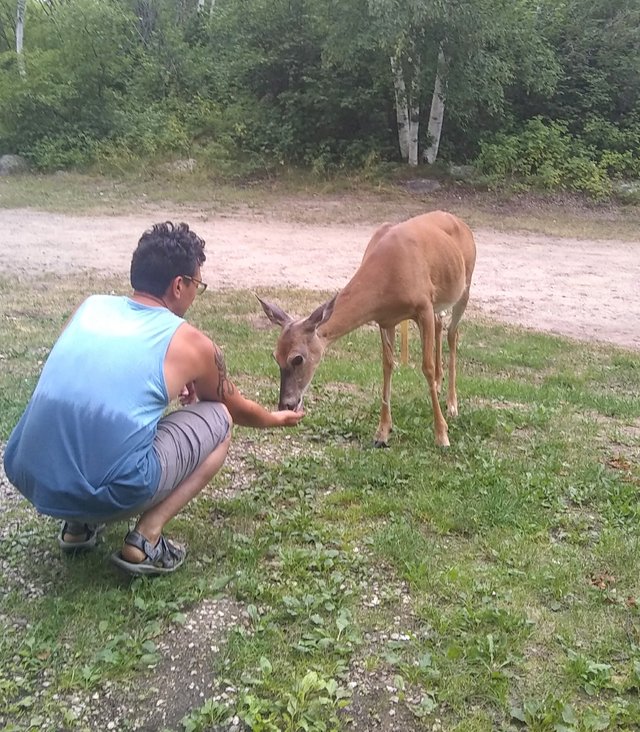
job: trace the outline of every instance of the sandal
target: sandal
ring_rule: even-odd
[[[119,552],[112,554],[111,559],[117,566],[130,574],[138,576],[150,576],[171,573],[178,569],[183,563],[187,553],[186,548],[171,541],[161,535],[155,546],[145,537],[136,530],[131,530],[126,535],[124,543],[139,549],[144,553],[146,558],[138,563],[125,560]]]
[[[86,523],[82,524],[82,533],[77,533],[71,532],[69,522],[63,521],[60,528],[57,539],[60,547],[63,552],[70,554],[80,551],[92,549],[96,546],[100,534],[105,528],[105,524],[90,524]],[[64,539],[65,534],[78,535],[84,535],[84,540],[76,542],[68,541]]]

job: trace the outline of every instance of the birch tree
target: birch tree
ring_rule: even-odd
[[[411,166],[417,166],[419,159],[419,136],[421,109],[424,102],[426,81],[435,71],[435,61],[438,45],[427,39],[433,38],[435,28],[438,24],[439,4],[426,0],[411,3],[407,0],[368,0],[369,9],[375,24],[379,42],[389,53],[392,80],[395,100],[399,147],[401,158]],[[440,79],[440,90],[444,89],[444,81]]]
[[[202,15],[205,11],[207,0],[197,0],[197,12]],[[215,7],[215,0],[209,0],[209,18],[213,15]]]
[[[529,82],[540,87],[549,80],[549,67],[554,65],[535,28],[534,16],[536,6],[532,0],[388,0],[367,0],[368,8],[380,46],[389,53],[397,117],[399,147],[402,159],[415,166],[419,159],[416,147],[421,136],[426,142],[423,157],[427,163],[435,162],[438,155],[450,99],[453,93],[458,121],[463,121],[467,112],[483,104],[486,114],[497,113],[504,103],[504,90],[516,77],[518,70],[527,62],[537,71],[538,79],[532,73]],[[426,135],[418,135],[420,120],[427,107],[429,111]]]
[[[412,69],[408,90],[402,63],[402,55],[398,52],[390,56],[390,61],[393,77],[396,113],[400,154],[402,158],[412,165],[418,165],[418,149],[419,115],[420,109],[419,105],[417,77],[416,68]]]
[[[17,4],[16,23],[16,50],[18,65],[18,69],[21,77],[26,78],[26,68],[24,60],[23,51],[24,27],[26,7],[26,0],[18,0]]]
[[[447,63],[442,43],[439,47],[435,79],[428,125],[427,136],[427,147],[424,154],[425,161],[430,164],[434,163],[437,157],[438,153],[444,118],[446,94],[446,69]]]

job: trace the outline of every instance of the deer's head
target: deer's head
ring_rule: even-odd
[[[335,296],[311,313],[307,318],[296,320],[276,305],[264,301],[258,297],[264,311],[271,322],[279,326],[281,330],[273,355],[280,369],[280,382],[279,409],[301,410],[304,394],[322,357],[327,344],[318,334],[317,329],[328,320],[332,313],[335,300]]]

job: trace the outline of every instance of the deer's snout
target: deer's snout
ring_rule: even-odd
[[[281,399],[279,403],[279,409],[281,410],[300,411],[302,408],[302,399]]]
[[[291,370],[281,368],[280,375],[279,410],[285,410],[298,411],[302,405],[302,397],[299,389],[292,378]]]

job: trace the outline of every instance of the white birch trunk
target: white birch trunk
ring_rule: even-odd
[[[412,166],[418,166],[419,105],[416,101],[417,97],[417,80],[419,76],[419,68],[415,67],[412,71],[412,80],[410,86],[410,91],[408,95],[402,65],[398,56],[391,56],[390,60],[393,76],[399,144],[402,159]]]
[[[26,70],[23,53],[24,22],[25,14],[26,0],[18,0],[17,4],[16,25],[16,48],[18,68],[19,72],[22,77],[26,77]]]
[[[428,127],[429,145],[424,154],[424,158],[427,163],[431,164],[435,162],[438,153],[445,109],[446,89],[445,77],[446,71],[446,59],[442,47],[440,45],[438,56],[437,68]]]
[[[408,155],[407,159],[410,166],[418,166],[418,144],[419,122],[419,107],[416,102],[410,106],[409,115],[408,146]],[[413,95],[414,100],[417,95]]]
[[[400,60],[397,56],[389,57],[393,76],[395,100],[398,135],[401,158],[406,161],[408,160],[409,148],[409,128],[410,122],[409,115],[408,102],[404,77]]]

